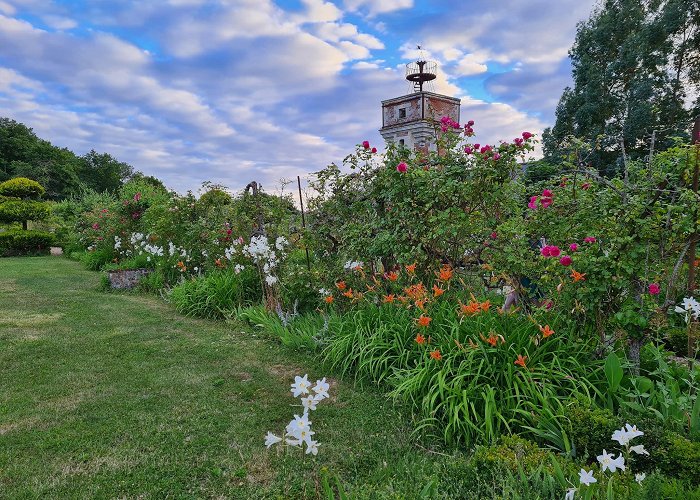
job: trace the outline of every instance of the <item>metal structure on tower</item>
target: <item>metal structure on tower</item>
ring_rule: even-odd
[[[437,63],[433,61],[427,61],[423,59],[421,47],[420,44],[417,48],[421,53],[419,59],[415,62],[410,63],[406,65],[406,80],[412,83],[414,92],[422,92],[425,83],[435,80],[437,76]]]

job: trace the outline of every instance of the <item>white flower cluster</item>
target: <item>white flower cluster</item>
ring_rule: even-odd
[[[250,243],[242,248],[242,252],[248,257],[257,265],[261,266],[264,275],[266,283],[270,286],[274,285],[278,280],[274,273],[274,271],[283,256],[283,251],[288,242],[285,237],[278,237],[275,241],[272,247],[265,236],[260,235],[252,237]]]
[[[330,387],[325,378],[316,381],[315,385],[312,387],[308,379],[308,374],[302,377],[296,376],[295,381],[291,386],[291,391],[294,397],[300,397],[304,410],[302,416],[294,415],[294,419],[290,421],[285,430],[284,438],[277,436],[269,431],[265,438],[265,444],[268,449],[273,445],[284,441],[284,444],[302,448],[305,443],[306,447],[305,454],[317,455],[319,443],[311,438],[316,433],[310,429],[312,423],[309,419],[309,412],[316,410],[317,404],[324,399],[329,397],[328,391]]]
[[[120,237],[116,235],[114,237],[115,240],[114,247],[115,250],[119,250],[121,248],[121,244],[122,242]]]
[[[356,261],[348,260],[344,265],[344,269],[347,270],[355,270],[360,269],[363,267],[364,263],[360,261]]]
[[[689,322],[691,317],[697,321],[700,317],[700,304],[695,298],[691,297],[687,297],[683,299],[682,305],[676,306],[674,310],[678,313],[685,314],[686,322]]]
[[[636,426],[627,423],[623,428],[613,432],[612,439],[626,448],[627,453],[632,452],[643,455],[649,455],[648,451],[641,445],[630,446],[631,440],[645,434],[638,430]],[[610,454],[604,449],[602,454],[596,457],[600,464],[602,472],[609,470],[612,474],[619,469],[622,471],[626,471],[625,459],[622,452],[615,459],[614,454]],[[579,473],[579,480],[580,484],[587,486],[597,482],[592,470],[588,471],[582,468]],[[578,489],[576,488],[569,488],[566,493],[565,500],[573,500]],[[643,473],[636,473],[635,480],[639,483],[645,479],[646,475]]]

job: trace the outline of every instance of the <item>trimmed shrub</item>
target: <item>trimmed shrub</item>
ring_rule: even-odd
[[[0,232],[0,256],[37,255],[50,253],[49,252],[54,239],[51,233],[36,231],[13,230]]]
[[[0,203],[0,222],[5,223],[21,222],[31,220],[41,220],[47,218],[50,214],[50,210],[47,204],[43,202],[27,200],[11,200]]]
[[[17,177],[0,183],[0,195],[11,197],[26,198],[38,198],[44,195],[45,190],[37,181],[22,177]]]

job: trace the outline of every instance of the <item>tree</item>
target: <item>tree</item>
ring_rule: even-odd
[[[0,202],[0,222],[12,224],[12,223],[21,222],[24,231],[28,230],[28,221],[33,220],[41,220],[49,217],[49,210],[48,205],[44,202],[38,201],[45,192],[44,188],[37,182],[30,179],[18,177],[6,181],[0,184],[0,196],[4,197],[4,201]]]
[[[90,152],[80,158],[81,161],[78,173],[82,182],[88,187],[98,192],[105,192],[116,193],[122,185],[132,177],[134,173],[134,169],[128,164],[117,160],[107,153],[98,154],[95,150],[91,150]]]
[[[655,149],[666,149],[672,145],[674,136],[687,136],[688,122],[694,107],[685,101],[700,90],[700,4],[692,0],[607,0],[584,22],[579,24],[575,42],[570,52],[574,85],[564,90],[557,107],[555,125],[543,134],[545,156],[549,161],[558,162],[566,155],[567,137],[574,136],[594,146],[588,160],[601,172],[610,176],[621,169],[620,156],[622,148],[634,159],[648,153],[650,136],[655,132]]]

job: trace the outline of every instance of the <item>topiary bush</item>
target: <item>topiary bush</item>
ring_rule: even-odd
[[[55,237],[50,233],[37,231],[11,230],[0,232],[0,256],[37,255],[48,254]]]
[[[611,434],[625,423],[608,409],[599,408],[594,402],[584,398],[580,398],[571,403],[568,407],[567,415],[569,420],[568,431],[572,444],[572,449],[575,456],[589,458],[597,456],[602,450],[611,446]]]
[[[24,199],[28,198],[31,199],[39,198],[45,194],[45,190],[37,181],[22,177],[17,177],[0,183],[0,195],[10,197],[14,197]]]

